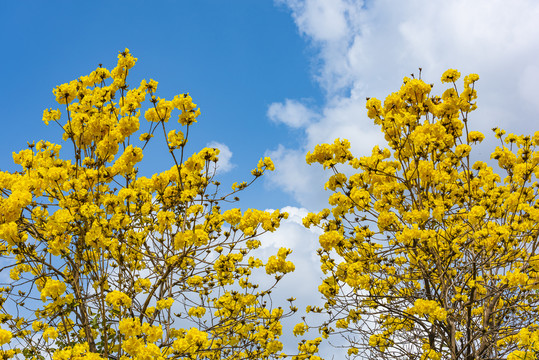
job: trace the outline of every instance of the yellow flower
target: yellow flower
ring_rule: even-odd
[[[201,318],[206,312],[206,308],[202,307],[191,307],[188,312],[189,316]]]
[[[130,337],[122,342],[122,349],[126,352],[131,355],[136,356],[141,352],[144,351],[144,340],[141,338],[134,337]]]
[[[398,222],[398,219],[395,213],[387,211],[384,211],[379,214],[378,219],[378,226],[381,232],[382,231],[383,231],[394,225]]]
[[[432,300],[417,299],[414,303],[413,307],[409,309],[409,313],[417,315],[428,315],[429,321],[433,322],[435,320],[441,321],[445,321],[447,316],[447,311],[439,306],[439,305],[436,301]]]
[[[326,232],[319,236],[319,242],[323,249],[328,250],[330,250],[337,246],[338,244],[344,240],[343,235],[338,232],[339,231],[331,230],[333,231]]]
[[[121,334],[123,334],[127,337],[129,337],[136,336],[140,334],[142,329],[141,326],[140,320],[137,318],[123,318],[119,323],[119,327],[118,327]]]
[[[168,298],[166,299],[161,299],[157,301],[157,310],[167,309],[171,307],[174,302],[174,299],[172,298]]]
[[[16,281],[20,279],[20,275],[21,271],[20,268],[16,267],[15,267],[10,270],[10,277],[11,279]]]
[[[330,277],[323,280],[322,284],[318,287],[319,292],[323,295],[328,299],[330,299],[334,298],[337,294],[339,290],[339,286],[336,281],[334,277]]]
[[[294,336],[303,335],[307,329],[305,324],[303,323],[299,323],[294,326],[293,331]]]
[[[335,323],[336,328],[347,329],[349,324],[348,320],[346,319],[340,319]]]
[[[60,120],[61,114],[59,110],[45,109],[43,112],[43,116],[42,120],[47,126],[52,119],[52,121],[56,121]]]
[[[167,138],[169,147],[173,148],[178,147],[180,147],[185,144],[184,138],[184,134],[180,131],[176,133],[176,130],[172,130],[168,132]]]
[[[366,107],[368,110],[368,117],[372,119],[376,119],[378,116],[382,115],[382,106],[381,101],[375,98],[371,98],[367,100]]]
[[[44,340],[47,341],[50,339],[56,339],[58,336],[58,332],[56,328],[52,327],[48,327],[43,333],[43,335],[42,335]]]
[[[479,223],[485,216],[486,215],[486,211],[482,206],[478,205],[474,206],[473,206],[468,215],[468,220],[469,220],[471,224],[475,225]]]
[[[43,302],[45,302],[47,297],[50,297],[55,300],[56,299],[64,293],[66,289],[66,284],[60,280],[48,279],[45,284],[44,288],[41,291],[41,298]]]
[[[471,151],[471,147],[469,145],[465,144],[461,144],[457,146],[454,151],[455,155],[456,155],[461,158],[465,157],[469,155]]]
[[[471,73],[473,74],[466,75],[464,79],[464,86],[467,87],[468,87],[475,82],[479,80],[479,75],[477,74]]]
[[[105,300],[108,304],[112,306],[117,310],[121,307],[123,307],[127,308],[131,307],[132,301],[130,297],[124,293],[120,291],[115,290],[108,293]]]
[[[79,90],[80,90],[80,86],[76,80],[74,80],[69,83],[65,83],[56,87],[53,92],[56,97],[56,101],[60,104],[64,105],[68,104],[75,99]]]
[[[135,281],[134,288],[137,293],[144,291],[142,290],[148,291],[151,286],[151,280],[146,278],[140,278]]]
[[[145,322],[142,326],[142,332],[146,334],[147,338],[147,341],[151,343],[157,341],[162,338],[163,330],[161,326],[162,325],[156,326],[152,326]]]
[[[448,69],[450,70],[445,71],[442,76],[441,79],[442,83],[446,83],[455,82],[459,79],[461,74],[457,70],[453,69]]]
[[[272,171],[274,171],[274,165],[270,157],[264,157],[266,158],[261,158],[259,161],[256,169],[252,170],[252,174],[256,176],[258,176],[262,175],[265,169]]]
[[[186,335],[182,338],[174,341],[173,348],[180,353],[184,353],[190,350],[196,351],[198,349],[202,349],[206,347],[208,343],[208,334],[199,330],[195,328],[192,328],[187,331]]]
[[[156,308],[152,306],[153,307],[148,307],[145,312],[147,316],[152,317],[154,313],[156,310]]]
[[[12,334],[10,331],[2,329],[0,329],[0,345],[8,344],[11,340],[13,335]]]
[[[286,261],[286,257],[291,253],[291,250],[284,248],[280,248],[278,252],[277,256],[272,256],[269,258],[265,268],[266,269],[266,273],[270,275],[275,273],[280,272],[284,274],[295,271],[295,267],[293,263],[289,261]]]
[[[33,321],[32,326],[33,331],[37,332],[47,327],[48,325],[49,324],[45,325],[42,321]]]
[[[468,141],[471,142],[475,142],[479,143],[483,141],[484,140],[484,136],[481,132],[477,131],[472,131],[468,133]]]

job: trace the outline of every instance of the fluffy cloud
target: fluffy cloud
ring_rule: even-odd
[[[255,253],[257,257],[266,260],[270,256],[276,254],[279,248],[284,247],[294,250],[287,258],[294,263],[296,268],[294,272],[285,275],[271,294],[271,299],[274,307],[279,306],[288,311],[290,304],[285,300],[291,297],[295,298],[294,305],[298,307],[298,316],[293,316],[283,321],[283,327],[285,331],[282,338],[285,353],[294,354],[297,350],[297,342],[303,338],[290,336],[291,330],[297,322],[301,322],[300,316],[304,316],[306,305],[323,306],[322,296],[317,290],[323,276],[319,266],[319,259],[315,251],[319,248],[318,236],[322,233],[319,228],[305,228],[302,223],[302,219],[308,214],[308,209],[288,206],[279,210],[289,213],[288,219],[281,221],[281,226],[276,232],[266,234],[261,237],[262,246]],[[321,348],[321,355],[326,359],[330,359],[333,354],[337,358],[345,358],[345,352],[333,349],[325,344]],[[309,324],[319,324],[326,320],[324,315],[317,315],[311,314],[306,317]],[[263,283],[267,282],[267,275],[263,273],[254,273],[253,280]],[[320,336],[315,329],[308,333],[309,338],[315,338]],[[265,209],[271,213],[274,209]]]
[[[282,103],[274,103],[269,106],[267,114],[271,121],[285,124],[293,128],[298,128],[308,126],[317,115],[314,111],[311,110],[301,103],[295,100],[286,99],[284,104]]]
[[[315,251],[319,248],[318,237],[321,233],[321,230],[317,228],[305,228],[302,223],[302,219],[308,214],[308,210],[304,208],[287,206],[280,209],[280,211],[289,213],[288,219],[282,220],[278,231],[271,233],[267,233],[261,237],[262,246],[256,251],[256,256],[265,259],[274,254],[282,247],[288,248],[293,250],[292,254],[287,258],[296,265],[296,270],[292,273],[285,276],[275,293],[288,297],[294,296],[300,300],[303,304],[309,304],[313,299],[313,292],[318,299],[315,283],[316,285],[322,276],[321,270],[317,267],[312,267],[313,263],[318,263],[318,258]],[[265,211],[273,212],[275,209],[266,209]]]
[[[383,98],[400,87],[403,76],[418,75],[418,67],[422,68],[422,79],[435,84],[434,93],[441,93],[444,88],[439,81],[441,75],[447,68],[456,68],[464,74],[477,73],[482,77],[477,84],[479,109],[471,116],[470,129],[484,131],[488,141],[479,149],[479,156],[486,158],[494,145],[490,130],[494,126],[505,128],[508,132],[527,133],[534,130],[528,125],[539,116],[539,98],[534,94],[539,75],[536,60],[539,56],[539,28],[535,25],[539,14],[539,3],[533,0],[518,0],[510,2],[495,0],[464,1],[416,0],[401,2],[386,0],[369,1],[349,0],[276,0],[277,4],[287,6],[300,32],[316,51],[313,75],[325,94],[325,103],[318,106],[318,117],[312,114],[317,111],[304,105],[292,107],[297,115],[297,121],[288,118],[282,122],[305,131],[304,142],[299,148],[288,149],[281,146],[269,151],[279,170],[269,180],[291,194],[301,205],[313,210],[325,206],[327,197],[320,186],[326,177],[321,172],[308,168],[304,163],[304,155],[318,143],[331,142],[336,138],[348,138],[355,156],[369,155],[373,144],[384,144],[380,131],[366,115],[365,97]],[[269,109],[287,108],[287,104],[295,105],[294,100],[287,99],[284,105],[279,103],[270,105]]]
[[[320,204],[326,203],[327,195],[319,189],[323,189],[329,175],[323,172],[321,168],[313,164],[310,167],[305,161],[305,154],[303,149],[288,149],[281,145],[276,150],[270,151],[267,154],[278,164],[273,173],[267,175],[270,185],[290,194],[303,206],[312,209],[319,207]]]
[[[231,159],[233,154],[227,145],[214,141],[207,143],[206,147],[212,148],[216,148],[220,150],[219,155],[219,160],[217,164],[217,167],[216,171],[219,175],[227,172],[234,168],[236,165],[231,162]]]

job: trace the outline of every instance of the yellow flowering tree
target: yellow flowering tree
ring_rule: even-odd
[[[417,78],[405,78],[400,90],[387,96],[384,102],[372,98],[367,101],[368,116],[382,129],[388,148],[374,147],[371,156],[357,157],[351,154],[349,141],[337,139],[333,144],[318,145],[306,158],[308,163],[318,163],[333,172],[325,187],[333,193],[329,198],[330,209],[307,215],[303,225],[320,227],[323,231],[318,252],[324,277],[319,289],[325,300],[325,307],[307,309],[329,315],[319,329],[323,335],[343,334],[350,358],[372,359],[536,359],[533,355],[539,348],[539,211],[538,189],[539,165],[539,131],[532,136],[505,135],[504,130],[492,129],[500,142],[490,157],[499,164],[496,170],[482,161],[474,161],[473,146],[485,139],[483,134],[469,129],[468,115],[476,108],[474,83],[480,78],[475,74],[465,76],[463,91],[456,85],[461,73],[449,69],[440,79],[451,86],[440,96],[431,95],[432,86]],[[300,333],[306,329],[306,324],[297,324]]]
[[[289,249],[282,249],[265,263],[250,254],[261,245],[258,235],[276,229],[287,214],[276,211],[272,213],[256,210],[222,209],[220,205],[236,201],[236,193],[246,188],[248,183],[235,184],[228,194],[220,195],[219,184],[214,178],[219,150],[207,147],[189,156],[186,146],[190,129],[201,113],[187,93],[168,100],[156,96],[157,81],[144,81],[136,88],[127,84],[128,73],[137,60],[127,49],[118,55],[118,65],[110,71],[100,66],[89,75],[59,86],[53,91],[62,110],[45,109],[43,121],[60,125],[73,159],[60,158],[61,145],[40,141],[13,155],[13,159],[22,169],[17,172],[0,172],[0,250],[3,281],[0,296],[0,343],[3,357],[71,359],[268,359],[280,356],[282,327],[280,321],[296,309],[271,308],[268,294],[284,274],[294,270],[294,265],[286,259]],[[138,167],[143,158],[143,151],[155,135],[165,138],[171,168],[150,177],[141,176]],[[263,158],[252,172],[254,180],[273,168],[270,158]],[[272,277],[264,289],[250,278],[257,267]],[[174,116],[180,124],[175,127],[168,122]],[[139,123],[143,106],[146,125]],[[137,136],[140,127],[148,130]]]

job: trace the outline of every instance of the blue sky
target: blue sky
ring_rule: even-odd
[[[228,182],[249,179],[250,171],[265,152],[280,143],[297,147],[300,134],[270,121],[266,115],[268,106],[285,98],[310,98],[313,104],[319,103],[321,93],[311,75],[311,60],[306,42],[300,35],[286,6],[276,6],[270,1],[175,1],[151,2],[146,1],[88,2],[1,2],[1,28],[5,55],[1,59],[5,82],[0,99],[5,127],[0,145],[2,156],[1,169],[11,169],[10,153],[26,146],[26,141],[46,139],[60,142],[58,126],[47,127],[40,121],[44,107],[58,107],[51,92],[55,86],[89,73],[101,63],[110,69],[114,66],[118,52],[127,47],[139,61],[130,75],[131,83],[136,87],[142,78],[158,80],[160,97],[170,98],[179,93],[189,92],[203,112],[199,122],[191,131],[192,152],[212,141],[227,145],[233,155],[232,162],[236,166],[223,177]],[[257,202],[257,207],[282,207],[291,201],[282,193],[261,199],[252,192],[245,196]],[[147,170],[151,173],[162,170],[169,161],[160,162],[158,157]]]
[[[383,97],[400,87],[402,77],[423,68],[423,79],[436,84],[434,92],[443,92],[439,77],[446,68],[458,68],[462,73],[479,72],[479,107],[471,126],[487,133],[487,143],[478,155],[487,158],[494,145],[488,141],[491,127],[500,126],[518,133],[528,132],[538,115],[539,99],[534,93],[538,80],[539,28],[535,23],[539,10],[535,0],[516,0],[509,4],[500,0],[468,2],[457,0],[448,2],[417,0],[397,4],[389,0],[364,1],[356,0],[203,0],[199,1],[99,1],[89,2],[55,1],[2,2],[0,6],[3,55],[0,59],[5,84],[0,91],[4,130],[0,144],[0,169],[14,170],[10,157],[11,152],[23,148],[27,141],[42,139],[60,142],[58,128],[45,126],[40,119],[44,108],[57,106],[51,92],[55,86],[90,72],[100,63],[113,68],[118,51],[128,47],[139,60],[131,75],[132,84],[151,77],[159,82],[159,95],[167,98],[189,91],[203,112],[200,121],[191,133],[192,152],[210,143],[223,147],[222,184],[249,179],[249,173],[261,156],[272,155],[278,169],[242,196],[241,207],[274,208],[288,206],[315,210],[326,206],[327,194],[322,191],[326,176],[317,166],[306,166],[304,157],[316,144],[340,137],[348,138],[356,155],[368,154],[373,145],[384,142],[380,132],[365,115],[365,97]],[[158,147],[146,153],[147,162],[144,169],[149,175],[170,165]]]
[[[368,155],[375,144],[383,144],[381,133],[366,116],[365,101],[366,96],[382,98],[400,87],[402,78],[422,67],[424,80],[435,85],[433,92],[440,95],[445,88],[438,79],[447,68],[458,68],[463,74],[478,73],[478,109],[471,117],[470,128],[484,132],[487,137],[483,145],[472,155],[486,161],[495,145],[490,129],[496,125],[518,134],[535,132],[539,127],[539,97],[536,92],[539,81],[539,2],[532,0],[475,0],[412,0],[399,2],[391,0],[259,0],[133,1],[5,1],[0,3],[0,29],[3,51],[0,61],[3,71],[0,101],[3,130],[0,143],[0,169],[15,170],[11,163],[11,152],[24,147],[27,141],[43,139],[60,142],[58,129],[41,123],[42,109],[56,106],[51,90],[57,85],[89,73],[100,63],[113,68],[118,51],[128,47],[139,60],[131,75],[132,84],[151,77],[159,82],[158,93],[167,98],[189,91],[203,112],[199,122],[193,129],[191,141],[193,152],[213,141],[226,146],[232,156],[224,156],[222,179],[224,184],[245,180],[261,156],[272,155],[277,170],[242,196],[241,207],[283,208],[292,215],[279,231],[262,239],[265,255],[273,254],[279,246],[293,247],[297,271],[284,280],[275,295],[297,296],[300,307],[319,297],[316,290],[320,275],[315,254],[318,233],[301,227],[301,218],[310,210],[318,210],[327,204],[327,194],[323,190],[326,175],[318,167],[305,165],[305,154],[320,142],[331,142],[338,137],[348,138],[356,155]],[[146,153],[148,173],[158,171],[170,165],[155,152]]]

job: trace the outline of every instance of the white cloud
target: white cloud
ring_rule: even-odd
[[[494,146],[490,129],[495,126],[505,128],[508,132],[527,133],[536,131],[529,124],[539,117],[539,101],[535,89],[539,76],[536,60],[539,56],[539,28],[536,24],[539,13],[539,2],[532,0],[516,0],[511,2],[496,0],[465,1],[417,0],[398,2],[388,0],[366,1],[352,0],[275,0],[289,8],[299,31],[316,50],[317,58],[313,60],[315,78],[326,95],[324,104],[317,104],[318,116],[311,115],[315,111],[304,105],[295,108],[298,120],[286,119],[285,123],[305,131],[304,143],[299,147],[290,149],[280,146],[269,152],[275,162],[277,171],[269,181],[292,194],[301,205],[312,210],[325,205],[328,194],[323,192],[323,184],[330,174],[319,171],[320,165],[305,166],[305,154],[318,143],[331,142],[337,137],[350,139],[355,156],[369,155],[373,144],[384,145],[382,134],[366,115],[365,97],[383,98],[400,87],[403,77],[415,73],[422,67],[422,78],[435,85],[433,93],[441,93],[445,87],[438,79],[447,68],[457,68],[462,74],[477,73],[481,76],[476,88],[478,92],[478,110],[470,116],[470,129],[483,131],[487,137],[487,142],[478,149],[479,156],[486,158]]]
[[[288,219],[282,220],[279,229],[272,233],[267,233],[260,237],[262,245],[253,255],[266,261],[269,256],[275,255],[280,247],[290,248],[294,251],[286,258],[294,263],[295,271],[285,275],[271,293],[271,299],[274,307],[281,306],[284,310],[289,310],[289,303],[285,300],[291,297],[295,298],[294,305],[298,307],[298,314],[282,321],[284,332],[281,340],[284,346],[284,352],[292,354],[297,352],[297,343],[302,337],[291,337],[291,332],[295,324],[301,322],[300,316],[304,316],[306,305],[323,306],[322,296],[317,289],[323,275],[320,269],[318,256],[315,251],[320,247],[318,237],[322,231],[317,228],[305,228],[302,223],[302,219],[307,215],[308,209],[288,206],[279,210],[289,213]],[[259,283],[268,283],[267,275],[263,272],[253,273],[253,281]],[[322,315],[311,315],[307,317],[309,324],[321,324],[326,318]],[[311,337],[319,337],[318,333],[314,330]],[[266,209],[265,211],[273,212],[273,209]],[[333,353],[333,349],[325,349]]]
[[[346,5],[344,1],[336,0],[320,0],[304,1],[292,0],[290,1],[280,1],[278,2],[285,3],[293,9],[296,23],[300,31],[304,34],[315,37],[320,40],[331,41],[339,40],[347,36],[348,31],[346,23],[345,13]]]
[[[537,94],[537,86],[539,83],[539,67],[535,65],[528,65],[523,71],[520,77],[519,82],[519,95],[524,99],[530,103],[535,109],[539,109],[539,97]]]
[[[324,302],[321,295],[318,291],[318,287],[325,276],[320,269],[320,262],[316,251],[320,247],[318,238],[322,231],[317,227],[305,228],[302,223],[302,219],[310,212],[305,208],[287,206],[279,209],[289,214],[288,219],[281,221],[281,225],[277,231],[266,234],[260,238],[262,245],[255,254],[261,258],[266,259],[277,252],[280,247],[291,248],[293,252],[286,258],[295,264],[295,271],[284,276],[271,294],[272,301],[274,306],[281,306],[287,310],[289,303],[285,300],[291,297],[296,298],[294,305],[298,307],[298,314],[282,321],[284,332],[281,340],[284,346],[284,352],[290,354],[297,352],[297,343],[304,336],[296,337],[290,336],[294,325],[301,322],[300,316],[306,316],[306,320],[309,325],[319,325],[327,320],[324,314],[305,313],[306,306],[323,306]],[[324,342],[320,347],[320,356],[325,359],[345,359],[346,349],[335,349]],[[306,338],[315,338],[321,336],[314,327],[306,334]],[[341,338],[333,338],[332,343],[338,345],[343,343]],[[273,209],[266,209],[265,211],[273,212]]]
[[[225,173],[233,169],[236,165],[231,162],[231,159],[233,154],[227,145],[214,141],[207,143],[206,147],[214,148],[218,148],[220,151],[218,156],[219,160],[217,164],[217,168],[216,173],[221,174]]]
[[[322,190],[330,174],[325,173],[317,164],[309,165],[305,162],[305,152],[301,149],[288,149],[281,145],[276,150],[270,151],[266,154],[271,157],[275,164],[275,171],[267,175],[267,180],[271,185],[291,194],[301,205],[310,209],[317,209],[327,203],[327,196]]]
[[[318,261],[318,259],[312,250],[316,250],[318,247],[318,237],[321,233],[318,228],[310,228],[308,229],[303,226],[302,219],[310,212],[305,208],[300,208],[291,206],[287,206],[280,209],[280,211],[288,213],[288,219],[282,221],[279,231],[267,234],[264,237],[264,241],[262,244],[262,248],[271,248],[278,249],[281,247],[286,247],[296,249],[298,251],[307,253],[312,256],[312,259]],[[265,211],[273,212],[275,209],[266,209]]]
[[[286,99],[284,104],[282,103],[274,103],[269,106],[267,113],[267,115],[272,122],[285,124],[293,128],[305,127],[311,123],[313,119],[317,117],[317,114],[298,101],[294,100]]]
[[[361,139],[361,141],[352,141],[351,146],[351,151],[357,156],[370,153],[374,145],[384,143],[383,135],[379,129],[373,126],[364,126],[362,122],[366,116],[366,112],[365,105],[355,99],[346,97],[342,98],[337,98],[330,104],[326,104],[321,120],[313,124],[306,129],[307,138],[306,147],[308,151],[312,151],[317,144],[332,142],[337,138],[353,140],[354,139]]]

